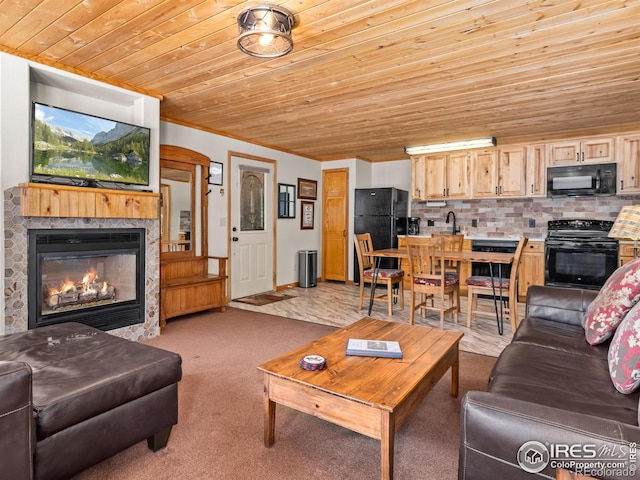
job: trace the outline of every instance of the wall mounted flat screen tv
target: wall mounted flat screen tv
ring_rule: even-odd
[[[132,185],[149,185],[149,171],[150,129],[44,104],[33,102],[32,125],[31,181],[57,183],[93,187],[100,187],[104,183],[110,183]]]

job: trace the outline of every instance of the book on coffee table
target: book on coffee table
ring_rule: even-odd
[[[395,341],[372,340],[366,339],[355,339],[349,338],[347,344],[346,351],[346,355],[363,356],[384,357],[389,358],[401,358],[403,357],[399,342]]]

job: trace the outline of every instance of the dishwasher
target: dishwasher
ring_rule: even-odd
[[[472,251],[487,252],[492,252],[515,253],[518,244],[518,240],[487,239],[478,239],[472,240],[471,247]],[[490,276],[490,265],[487,263],[472,262],[471,275],[476,276]],[[509,278],[512,265],[502,265],[501,272],[501,278]],[[498,277],[498,268],[494,266],[494,276]]]

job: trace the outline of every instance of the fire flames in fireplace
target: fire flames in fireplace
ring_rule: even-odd
[[[29,229],[28,272],[29,282],[28,299],[29,329],[66,322],[80,322],[106,331],[144,322],[145,276],[145,233],[144,229]]]
[[[74,281],[67,278],[58,286],[52,287],[45,285],[44,290],[43,300],[46,306],[54,310],[64,307],[70,308],[77,307],[86,307],[88,303],[108,302],[116,299],[116,288],[107,281],[100,279],[98,274],[92,266],[84,275],[82,279],[78,281]]]

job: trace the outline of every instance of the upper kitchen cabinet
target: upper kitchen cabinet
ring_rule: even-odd
[[[540,144],[538,145],[531,145],[527,147],[526,172],[526,197],[546,197],[546,176],[547,154],[547,148],[546,144]]]
[[[614,162],[614,142],[612,138],[606,138],[602,139],[586,139],[552,143],[549,147],[549,166],[553,166],[572,165],[582,163],[601,163]]]
[[[618,187],[617,194],[636,194],[640,193],[640,135],[624,136],[618,138],[618,150],[619,154],[618,169]]]
[[[526,197],[526,147],[507,147],[499,149],[491,149],[474,152],[473,171],[473,198],[518,197]]]
[[[424,158],[424,181],[425,191],[424,200],[433,199],[464,199],[469,198],[469,182],[470,160],[471,156],[468,151],[458,151],[439,154],[427,155]]]
[[[421,155],[422,156],[411,156],[411,190],[412,200],[426,200],[425,169],[425,157]]]

